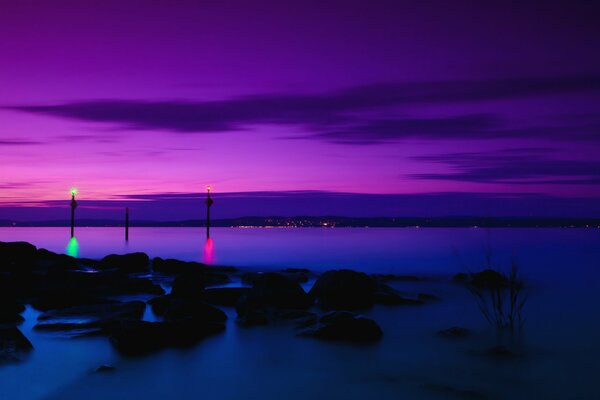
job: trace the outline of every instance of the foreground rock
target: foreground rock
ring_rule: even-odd
[[[358,342],[366,343],[367,342],[374,342],[380,340],[383,335],[382,330],[375,321],[349,312],[341,311],[335,311],[326,314],[320,318],[314,325],[308,327],[299,333],[299,335],[313,337],[325,340],[332,340]]]
[[[0,363],[20,361],[27,355],[27,353],[33,349],[31,342],[22,334],[20,330],[15,327],[0,327]]]
[[[246,295],[250,292],[251,288],[239,287],[232,287],[228,288],[210,288],[203,290],[202,297],[207,303],[224,306],[235,306],[242,296]]]
[[[219,309],[205,302],[199,298],[185,298],[172,295],[160,296],[149,301],[154,313],[165,318],[165,320],[172,321],[189,318],[203,323],[214,323],[219,324],[224,323],[227,319],[226,314]]]
[[[310,296],[316,299],[319,306],[325,309],[342,310],[354,310],[367,308],[371,307],[374,303],[393,305],[409,305],[422,304],[422,301],[418,299],[410,299],[402,296],[392,288],[376,280],[364,273],[350,270],[334,270],[326,272],[318,278],[313,287],[309,292]]]
[[[265,324],[275,319],[282,311],[291,309],[300,310],[306,309],[312,305],[313,301],[297,282],[279,273],[268,272],[268,273],[258,274],[253,280],[253,287],[242,295],[236,305],[236,309],[238,316],[238,322],[244,325],[256,325]]]
[[[25,319],[20,315],[26,308],[21,304],[17,302],[14,298],[8,296],[4,297],[0,297],[0,324],[13,324],[22,322]],[[0,296],[2,296],[1,292]]]
[[[112,254],[105,257],[100,261],[98,268],[101,269],[117,269],[126,273],[133,273],[150,272],[150,260],[147,254],[139,252],[135,253],[132,253],[121,255]]]
[[[124,321],[114,325],[111,328],[110,340],[114,347],[123,355],[140,355],[152,352],[168,347],[184,347],[192,345],[207,337],[223,331],[225,328],[225,324],[218,324],[202,323],[193,319],[182,319],[175,321],[154,322],[140,321]]]
[[[58,331],[68,331],[83,335],[107,333],[111,325],[120,321],[126,321],[141,320],[146,306],[144,302],[138,301],[131,302],[108,304],[99,304],[73,307],[47,312],[38,317],[39,323],[34,326],[35,330]]]
[[[157,257],[152,260],[152,268],[154,272],[156,272],[168,275],[179,275],[188,272],[202,272],[207,274],[207,278],[213,278],[214,284],[227,283],[229,280],[228,274],[236,272],[238,270],[234,267],[212,266],[196,262],[190,262],[173,259],[165,259]]]

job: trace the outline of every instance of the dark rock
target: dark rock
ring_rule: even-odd
[[[227,317],[225,313],[219,309],[203,301],[199,298],[184,298],[171,295],[166,295],[148,301],[154,313],[163,317],[167,320],[176,320],[190,318],[204,322],[213,323],[222,323],[226,321]]]
[[[111,373],[116,371],[116,367],[108,365],[102,365],[97,368],[96,369],[95,371],[99,373]]]
[[[310,271],[308,269],[300,268],[288,268],[281,271],[279,272],[281,273],[290,279],[299,283],[304,283],[308,281],[309,279],[309,275]]]
[[[166,347],[176,347],[189,346],[194,344],[206,337],[223,331],[225,328],[225,324],[198,323],[200,322],[190,319],[182,319],[184,320],[158,322],[136,321],[123,321],[112,326],[111,329],[110,340],[113,345],[121,354],[128,355],[139,355],[148,353],[159,350]]]
[[[300,332],[300,335],[313,337],[326,340],[335,340],[357,342],[372,342],[380,340],[383,335],[382,330],[375,321],[346,311],[335,311],[326,314],[319,319],[317,323]]]
[[[385,274],[373,274],[370,276],[381,282],[404,281],[411,282],[415,282],[421,280],[419,277],[412,275],[405,275]]]
[[[480,272],[472,274],[469,283],[471,285],[478,288],[499,289],[507,287],[507,280],[505,276],[498,272],[490,269],[487,269]]]
[[[35,246],[25,242],[0,242],[0,271],[13,271],[18,273],[22,273],[30,270],[35,265],[37,250]]]
[[[296,273],[309,274],[310,272],[310,270],[305,268],[285,268],[287,269],[283,269],[282,272],[287,273]]]
[[[312,325],[316,323],[319,317],[315,313],[303,310],[283,310],[278,314],[277,319],[281,321],[289,321],[295,324],[299,328],[304,328]]]
[[[205,301],[211,304],[221,305],[226,306],[235,306],[235,305],[243,295],[247,294],[250,290],[250,288],[236,287],[232,287],[230,288],[209,288],[204,290],[202,297]]]
[[[159,272],[165,274],[178,275],[187,272],[193,272],[210,267],[208,265],[195,262],[187,262],[174,259],[164,259],[157,257],[152,260],[152,268],[154,272]]]
[[[31,342],[22,334],[20,330],[15,327],[0,327],[0,363],[7,362],[13,362],[22,360],[27,353],[33,349]]]
[[[119,302],[117,301],[79,293],[73,293],[61,292],[63,293],[44,294],[32,300],[31,304],[36,310],[45,311],[61,309],[80,306],[102,304],[114,304]]]
[[[309,293],[312,296],[317,299],[318,304],[325,309],[353,310],[371,307],[375,303],[390,305],[418,305],[423,303],[422,299],[407,298],[403,296],[391,287],[374,279],[370,276],[363,273],[349,270],[336,270],[332,271],[328,271],[321,275]]]
[[[238,322],[244,325],[258,325],[266,323],[276,318],[280,311],[286,309],[306,309],[312,304],[312,300],[300,286],[298,283],[288,278],[282,274],[270,272],[257,275],[253,280],[254,285],[251,289],[241,296],[236,305],[236,309],[238,317]]]
[[[60,254],[54,253],[44,249],[38,249],[36,256],[36,269],[39,271],[43,271],[46,273],[51,273],[52,271],[63,270],[68,270],[77,268],[77,259],[73,257],[64,254]]]
[[[423,304],[423,300],[419,299],[409,298],[403,296],[392,288],[384,284],[377,283],[376,290],[373,295],[373,302],[380,304],[391,305],[419,305]]]
[[[454,339],[465,338],[471,335],[471,331],[465,328],[461,327],[452,327],[447,329],[438,331],[437,334],[438,336],[446,338],[450,338]]]
[[[104,333],[110,325],[118,321],[127,320],[141,320],[146,306],[144,302],[138,301],[131,302],[111,304],[99,304],[84,306],[80,306],[47,312],[39,316],[37,320],[42,321],[34,326],[36,330],[59,331],[78,331],[75,333],[90,335],[88,334]]]
[[[309,294],[316,299],[319,305],[326,309],[349,309],[347,310],[366,308],[372,306],[375,300],[375,293],[377,289],[377,284],[373,279],[364,273],[348,270],[333,270],[326,272],[318,278]]]
[[[25,308],[22,304],[18,303],[14,298],[1,296],[3,295],[0,291],[0,324],[20,323],[25,319],[19,314],[25,310]]]
[[[259,276],[261,274],[257,272],[243,272],[240,277],[243,284],[253,285],[254,283],[255,278]]]
[[[204,289],[208,283],[204,273],[197,271],[189,271],[176,277],[172,285],[171,295],[179,297],[198,298],[203,294]]]
[[[107,256],[102,259],[98,267],[100,269],[117,269],[126,273],[149,272],[149,258],[147,254],[139,252],[132,253],[121,255],[112,254]]]

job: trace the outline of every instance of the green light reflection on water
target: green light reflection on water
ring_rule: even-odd
[[[77,239],[74,237],[72,237],[69,242],[66,248],[66,254],[73,257],[78,257],[79,249],[79,245]]]

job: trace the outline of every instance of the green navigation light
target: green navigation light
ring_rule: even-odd
[[[66,254],[73,257],[77,258],[78,256],[79,250],[79,246],[76,238],[72,237],[69,242],[66,248]]]

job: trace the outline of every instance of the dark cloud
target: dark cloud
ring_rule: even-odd
[[[37,145],[42,144],[42,142],[23,139],[0,139],[0,146],[18,146]]]
[[[410,175],[414,178],[432,180],[443,180],[486,183],[533,184],[600,184],[600,161],[594,160],[572,160],[555,158],[545,149],[514,149],[492,152],[454,153],[413,157],[417,160],[448,165],[450,170],[442,173],[424,173]]]
[[[449,81],[406,83],[389,83],[366,85],[319,94],[303,94],[287,93],[244,96],[226,100],[210,101],[165,101],[97,100],[50,105],[29,105],[11,107],[15,110],[86,121],[115,124],[126,129],[171,131],[181,133],[198,133],[239,131],[256,124],[273,124],[305,127],[310,133],[305,138],[348,144],[363,144],[393,141],[409,137],[430,139],[508,137],[549,134],[556,136],[563,135],[570,125],[564,127],[530,128],[525,130],[505,129],[494,116],[477,114],[450,117],[400,118],[389,109],[405,105],[456,103],[555,95],[574,92],[600,92],[600,76],[569,76],[564,77],[469,81]],[[594,123],[589,126],[581,127],[583,136],[598,137],[600,125]],[[381,117],[372,117],[374,112]]]

